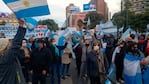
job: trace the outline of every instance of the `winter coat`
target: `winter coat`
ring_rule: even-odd
[[[61,53],[63,49],[64,50],[66,48],[67,44],[66,42],[64,46],[55,46],[58,48],[59,52],[59,56],[56,55],[55,47],[52,45],[49,46],[50,51],[51,49],[52,55],[52,64],[61,64],[62,63],[62,59],[61,55],[62,57]]]
[[[9,49],[2,55],[4,56],[0,56],[0,84],[26,84],[22,73],[20,64],[18,58],[24,58],[20,56],[24,56],[23,51],[20,50],[20,48],[22,44],[22,39],[24,38],[26,31],[26,29],[21,27],[20,26],[15,37],[14,38],[13,42]]]
[[[101,55],[101,50],[98,55],[95,51],[92,51],[88,53],[87,56],[86,62],[87,64],[87,70],[88,76],[93,77],[99,77],[101,73],[99,72],[104,72],[104,61],[102,53]]]
[[[66,47],[64,51],[64,53],[62,57],[62,63],[65,64],[70,64],[71,62],[70,53],[71,53],[69,49]]]
[[[51,62],[51,55],[52,57],[50,50],[47,48],[43,48],[39,50],[38,48],[36,49],[35,49],[31,52],[30,65],[31,66],[30,69],[33,70],[33,73],[42,73],[43,69],[44,70],[48,71],[50,62]]]
[[[82,62],[85,62],[86,61],[86,57],[87,53],[89,53],[91,50],[91,45],[90,45],[87,47],[84,43],[82,46],[82,60],[81,58]]]

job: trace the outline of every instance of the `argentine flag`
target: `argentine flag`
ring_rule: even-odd
[[[21,18],[28,17],[38,16],[50,14],[49,8],[48,7],[47,0],[3,0],[8,7],[14,12],[17,18]]]
[[[142,77],[141,72],[140,61],[142,58],[143,57],[138,57],[128,54],[126,54],[124,61],[124,76],[125,84],[142,84]]]

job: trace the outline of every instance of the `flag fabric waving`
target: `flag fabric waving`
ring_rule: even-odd
[[[142,77],[140,64],[140,60],[144,58],[140,56],[141,57],[138,57],[128,54],[127,53],[124,59],[124,76],[125,84],[142,84]]]
[[[49,8],[48,7],[47,0],[3,0],[8,7],[14,12],[17,18],[21,18],[28,17],[38,16],[50,14]]]

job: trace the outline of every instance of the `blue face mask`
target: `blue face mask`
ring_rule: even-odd
[[[133,49],[135,50],[132,52],[137,53],[140,51],[138,49]]]
[[[35,46],[35,48],[39,48],[39,44],[36,43]]]
[[[27,43],[26,46],[26,48],[31,48],[31,44],[29,43]]]

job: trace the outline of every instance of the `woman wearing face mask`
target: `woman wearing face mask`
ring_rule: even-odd
[[[105,72],[104,65],[104,60],[103,55],[101,51],[101,43],[99,41],[95,40],[92,45],[92,49],[87,55],[86,61],[87,63],[87,73],[90,79],[91,83],[92,84],[102,84],[102,78],[103,78],[101,73],[104,73]]]
[[[23,59],[21,61],[22,70],[25,77],[27,83],[31,81],[29,71],[29,67],[30,63],[29,65],[30,59],[30,52],[31,52],[29,47],[28,49],[27,40],[28,39],[23,39],[22,41],[22,45],[21,49],[24,51],[24,55],[25,55]]]
[[[112,56],[112,64],[113,62],[116,66],[116,76],[117,84],[118,84],[120,83],[118,82],[123,83],[123,62],[125,54],[125,51],[123,45],[124,47],[124,42],[121,38],[120,40],[119,38],[118,45],[115,49]]]

